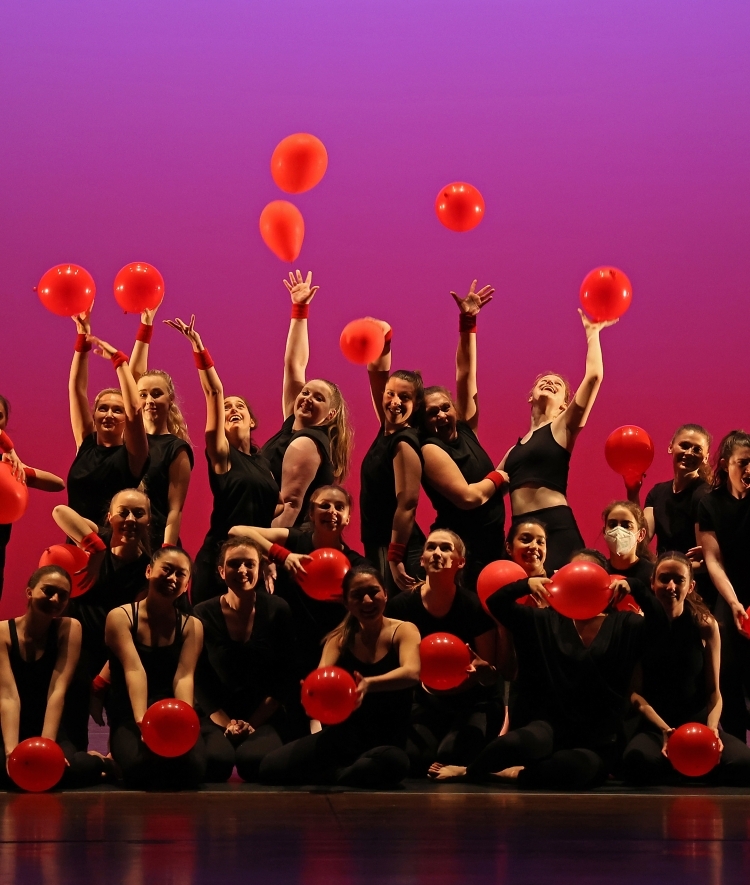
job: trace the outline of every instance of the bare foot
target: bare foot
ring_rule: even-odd
[[[523,770],[525,766],[513,766],[492,774],[492,778],[506,782],[511,781],[515,781],[518,779],[519,773]]]
[[[435,780],[441,781],[456,780],[466,777],[466,767],[454,765],[445,765],[438,763],[433,763],[428,770],[428,777]]]

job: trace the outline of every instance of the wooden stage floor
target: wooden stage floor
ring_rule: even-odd
[[[657,885],[717,885],[750,882],[750,793],[686,789],[644,794],[605,791],[589,794],[517,793],[513,791],[412,784],[402,791],[389,793],[273,791],[236,785],[193,793],[138,793],[105,789],[41,795],[0,794],[0,882],[28,885],[152,885],[198,885],[202,883],[288,885],[391,885],[484,885],[539,885],[543,883]]]

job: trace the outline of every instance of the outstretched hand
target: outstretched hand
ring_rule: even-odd
[[[284,567],[294,576],[307,574],[303,564],[312,560],[312,556],[305,554],[289,553],[289,554],[284,562]]]
[[[176,318],[172,320],[164,320],[165,324],[181,333],[191,342],[194,350],[199,351],[203,349],[202,341],[199,334],[195,329],[195,315],[191,315],[190,322],[186,324],[181,318]]]
[[[108,343],[88,333],[87,338],[88,342],[92,344],[94,353],[110,361],[117,353],[117,349]]]
[[[90,317],[91,311],[91,307],[89,310],[71,317],[76,326],[77,332],[80,334],[90,335],[91,331]]]
[[[587,339],[593,334],[597,334],[603,329],[619,322],[619,319],[601,321],[597,322],[594,321],[587,316],[581,308],[578,308],[578,312],[582,322]]]
[[[156,307],[151,309],[146,309],[141,312],[140,319],[142,324],[148,325],[152,325],[156,314],[163,300],[163,298]]]
[[[477,292],[475,290],[477,283],[476,278],[472,283],[468,293],[463,299],[452,291],[450,293],[459,308],[460,312],[471,316],[476,316],[480,311],[482,307],[489,303],[492,299],[495,289],[490,286],[485,286]]]
[[[411,591],[419,581],[407,574],[403,563],[390,562],[389,564],[392,576],[399,589],[403,591]]]
[[[290,294],[293,304],[309,304],[318,290],[319,286],[312,286],[312,271],[308,272],[306,278],[303,279],[301,272],[297,269],[296,274],[292,272],[289,273],[289,280],[284,279],[283,282]]]
[[[528,582],[529,594],[532,595],[540,608],[544,608],[549,607],[549,599],[550,595],[547,586],[552,580],[546,577],[529,577]]]

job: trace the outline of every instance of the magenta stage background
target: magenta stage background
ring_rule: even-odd
[[[24,461],[65,475],[75,452],[68,419],[66,385],[74,335],[73,323],[44,312],[31,288],[48,267],[64,261],[81,263],[99,284],[93,331],[128,350],[139,320],[119,313],[112,296],[113,275],[128,261],[150,260],[165,274],[167,295],[160,317],[194,313],[227,390],[249,395],[260,417],[259,442],[279,427],[282,357],[289,312],[283,265],[262,244],[256,222],[264,204],[281,196],[268,174],[270,154],[281,137],[296,131],[314,132],[329,148],[329,170],[320,187],[293,200],[305,215],[307,234],[298,266],[313,269],[321,289],[311,309],[311,373],[337,380],[351,405],[357,429],[356,468],[348,486],[356,492],[359,462],[376,432],[363,370],[345,363],[337,345],[344,322],[370,312],[393,323],[395,365],[423,370],[427,383],[452,383],[457,320],[449,289],[465,291],[473,277],[497,287],[496,298],[479,320],[481,439],[496,460],[528,427],[526,394],[537,371],[555,369],[581,380],[585,341],[576,312],[578,286],[589,268],[611,262],[631,275],[634,305],[618,326],[602,333],[607,377],[574,457],[569,495],[587,541],[596,541],[601,508],[623,488],[603,459],[606,434],[624,422],[642,425],[652,434],[658,453],[646,485],[670,475],[666,449],[673,427],[684,421],[704,422],[716,436],[748,422],[746,387],[750,120],[749,7],[743,2],[544,0],[356,3],[247,0],[47,3],[31,1],[7,6],[0,31],[2,240],[3,345],[0,354],[0,391],[12,400],[11,434]],[[154,335],[151,364],[173,373],[196,447],[196,464],[182,537],[195,553],[207,527],[210,504],[202,446],[203,400],[187,343],[164,326]],[[44,546],[61,538],[48,514],[65,496],[32,492],[29,511],[13,531],[1,616],[20,612],[25,580]],[[437,223],[432,204],[441,185],[467,179],[481,189],[488,207],[483,225],[468,234],[452,234]],[[90,394],[113,381],[111,367],[95,360]]]

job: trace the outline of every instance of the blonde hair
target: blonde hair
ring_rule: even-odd
[[[563,382],[564,388],[564,403],[567,408],[571,400],[572,390],[569,382],[565,376],[557,372],[543,372],[536,377],[529,393],[529,396],[533,395],[533,392],[536,385],[542,378],[549,376],[558,378]]]
[[[107,395],[118,395],[122,400],[122,391],[118,388],[104,388],[96,395],[93,406],[93,411],[96,411],[101,398]]]
[[[327,426],[330,443],[331,460],[336,481],[343,482],[348,475],[353,447],[354,432],[350,421],[348,408],[339,387],[334,383],[325,379],[318,379],[328,386],[331,392],[331,408],[337,410],[334,418]]]
[[[162,370],[154,369],[150,369],[143,373],[140,377],[156,377],[161,379],[165,383],[170,402],[169,409],[167,416],[167,428],[169,433],[189,443],[190,441],[186,422],[177,403],[175,390],[172,378],[169,374]]]
[[[466,545],[460,536],[452,530],[445,528],[436,528],[431,530],[424,543],[422,550],[424,554],[428,540],[434,534],[441,533],[447,534],[451,539],[454,545],[457,554],[462,557],[465,557],[466,553]]]

